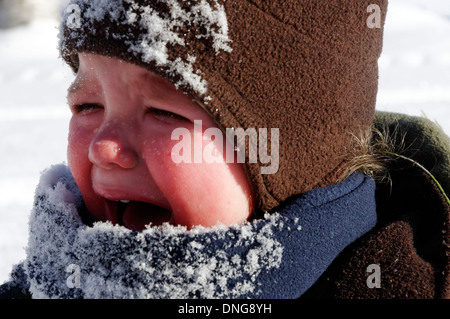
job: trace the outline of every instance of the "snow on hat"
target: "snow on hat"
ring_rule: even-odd
[[[196,100],[216,121],[225,132],[227,128],[258,129],[267,129],[267,145],[273,145],[272,128],[278,128],[278,153],[276,171],[264,174],[262,168],[274,164],[251,160],[249,152],[245,154],[245,163],[249,179],[253,185],[258,208],[269,211],[291,196],[338,182],[338,171],[345,166],[348,149],[352,144],[352,136],[369,127],[373,121],[378,82],[377,62],[382,49],[383,26],[387,9],[387,0],[287,0],[283,1],[241,0],[71,0],[64,12],[60,30],[60,52],[64,60],[77,72],[77,52],[87,52],[118,58],[146,68],[169,80]]]

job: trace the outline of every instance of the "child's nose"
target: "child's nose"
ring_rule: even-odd
[[[89,149],[89,160],[94,164],[110,170],[116,165],[122,168],[129,169],[136,167],[139,161],[139,157],[132,145],[128,142],[126,137],[120,129],[119,127],[110,125],[106,128],[101,129],[91,142]]]

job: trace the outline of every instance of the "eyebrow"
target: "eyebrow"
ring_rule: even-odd
[[[154,73],[142,72],[144,73],[139,74],[137,78],[133,82],[129,83],[134,87],[140,87],[142,90],[143,96],[150,99],[157,99],[155,100],[164,99],[168,97],[160,92],[164,92],[164,88],[170,86],[171,82],[164,78]]]
[[[153,86],[170,85],[170,81],[152,72],[150,73],[144,72],[146,73],[141,73],[139,76],[140,81],[142,81],[142,83],[146,83]]]

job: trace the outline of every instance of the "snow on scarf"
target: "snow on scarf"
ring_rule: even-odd
[[[30,229],[27,257],[24,264],[33,298],[296,298],[306,291],[321,275],[341,250],[376,225],[376,218],[373,180],[359,173],[354,174],[343,183],[312,191],[296,198],[263,219],[239,225],[228,226],[220,225],[211,228],[197,227],[189,231],[185,227],[165,225],[149,228],[139,233],[107,222],[99,222],[91,226],[84,225],[76,209],[82,205],[82,198],[68,168],[61,163],[44,172],[36,191],[36,199],[29,223]]]

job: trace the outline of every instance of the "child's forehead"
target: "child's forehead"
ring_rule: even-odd
[[[79,54],[80,66],[78,71],[74,80],[67,90],[69,94],[77,92],[85,88],[99,88],[103,83],[118,80],[135,89],[144,88],[143,92],[168,91],[173,91],[177,89],[171,82],[153,72],[142,67],[116,58],[95,55]],[[148,87],[152,87],[154,90],[147,90]]]
[[[210,120],[210,114],[202,107],[201,107],[193,97],[174,85],[173,83],[151,71],[140,66],[116,58],[94,55],[82,55],[80,61],[80,67],[74,80],[69,87],[67,97],[70,103],[79,103],[76,101],[90,98],[100,100],[115,94],[121,94],[121,98],[126,98],[143,103],[150,104],[154,107],[165,109],[187,117],[188,115],[208,121]]]
[[[80,65],[80,69],[77,75],[82,74],[86,74],[90,76],[99,77],[105,76],[107,77],[114,73],[121,74],[125,76],[131,76],[150,82],[171,84],[169,81],[153,72],[141,66],[123,60],[115,57],[111,57],[93,54],[79,54]],[[120,71],[118,72],[108,72],[110,71]]]

